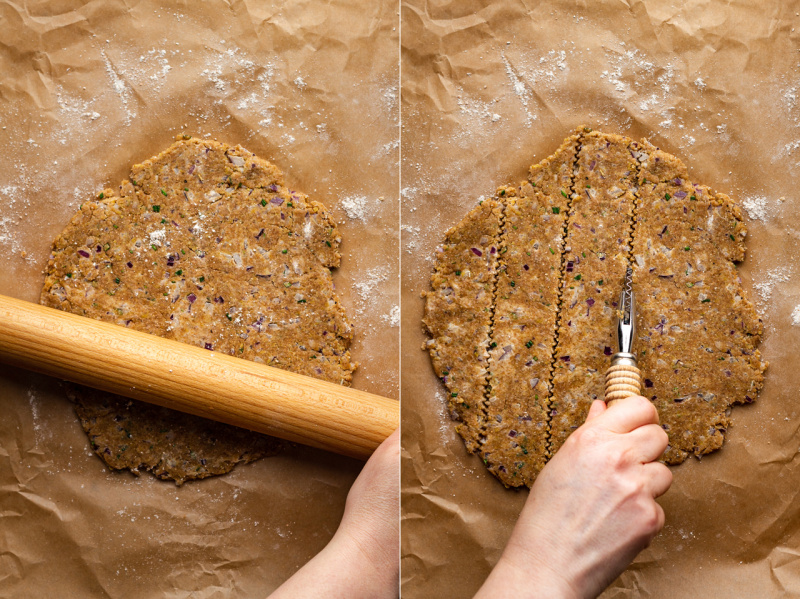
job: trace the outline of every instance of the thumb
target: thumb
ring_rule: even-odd
[[[605,401],[597,399],[598,400],[594,400],[591,406],[586,418],[586,422],[590,421],[604,413],[608,409]]]

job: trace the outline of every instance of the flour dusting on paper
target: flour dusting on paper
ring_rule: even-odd
[[[131,95],[131,91],[129,87],[121,77],[110,61],[104,49],[100,53],[105,64],[107,74],[111,82],[112,87],[118,96],[123,106],[125,114],[125,124],[130,125],[136,116],[136,111],[131,109],[129,105]]]
[[[447,405],[447,401],[443,392],[439,389],[437,389],[434,394],[434,399],[438,409],[436,410],[439,415],[439,424],[438,428],[439,438],[442,447],[446,446],[448,442],[453,438],[453,428]]]
[[[374,295],[379,285],[388,280],[388,270],[383,267],[378,267],[367,270],[360,278],[360,280],[355,282],[354,286],[360,300],[359,305],[356,310],[356,314],[363,314],[366,309],[371,305],[375,303]]]
[[[743,198],[742,204],[750,218],[754,220],[766,221],[767,213],[767,199],[763,196],[754,196],[750,197]]]
[[[764,279],[754,284],[754,287],[759,295],[761,307],[765,304],[770,301],[775,287],[780,283],[786,282],[790,280],[790,271],[786,268],[774,268],[766,271],[763,275]]]
[[[28,401],[31,409],[32,421],[36,446],[39,447],[42,439],[42,434],[48,428],[42,425],[42,420],[40,412],[40,401],[37,395],[35,386],[32,384],[28,386],[27,393]]]
[[[20,224],[20,211],[17,206],[17,200],[19,188],[13,185],[7,185],[0,188],[0,203],[3,207],[3,212],[0,216],[0,245],[4,245],[8,247],[13,254],[18,254],[22,251],[17,237],[15,234],[15,227]],[[9,214],[13,216],[5,216]]]
[[[341,200],[340,205],[349,219],[356,220],[365,221],[368,213],[368,207],[367,198],[364,196],[348,196]]]
[[[529,128],[534,120],[536,120],[536,116],[531,113],[529,107],[529,103],[531,96],[531,91],[526,85],[523,79],[514,69],[504,53],[500,54],[505,67],[508,79],[515,94],[521,103],[526,116],[526,124]]]
[[[402,237],[407,240],[405,246],[406,253],[412,254],[418,247],[418,240],[421,233],[420,227],[413,227],[412,225],[401,225],[401,231],[408,234]]]
[[[624,48],[625,44],[621,41],[622,48],[616,51],[606,51],[610,68],[600,74],[601,79],[605,79],[624,100],[638,98],[631,106],[638,108],[642,114],[655,113],[663,119],[658,125],[664,129],[669,129],[674,125],[673,104],[679,97],[672,94],[675,84],[675,68],[671,63],[657,64],[651,60],[639,49],[628,50]],[[684,138],[684,142],[690,145],[694,143],[694,138]]]
[[[389,313],[381,316],[381,320],[386,323],[391,327],[399,327],[400,323],[400,308],[397,304],[391,308]]]
[[[497,99],[487,102],[471,98],[466,96],[465,92],[462,89],[456,100],[462,114],[468,117],[471,117],[478,122],[482,121],[495,122],[499,121],[501,117],[493,111],[493,106],[497,103]]]

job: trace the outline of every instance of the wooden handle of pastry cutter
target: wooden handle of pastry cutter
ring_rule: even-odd
[[[182,343],[127,329],[123,327],[0,295],[0,361],[88,386],[360,459],[367,459],[377,446],[397,428],[399,423],[399,402],[379,396]]]
[[[641,374],[634,360],[626,358],[619,358],[615,356],[606,374],[605,399],[607,405],[611,406],[615,402],[630,396],[641,394]]]

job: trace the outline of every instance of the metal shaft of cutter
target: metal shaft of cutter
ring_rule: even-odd
[[[632,270],[629,266],[626,271],[618,308],[617,334],[618,352],[612,356],[611,365],[606,374],[605,400],[610,405],[627,397],[641,394],[641,374],[637,366],[637,360],[632,347],[635,336],[635,302],[632,287]]]
[[[635,333],[635,308],[634,297],[632,287],[632,269],[629,267],[626,272],[624,283],[619,302],[619,316],[617,326],[617,331],[618,353],[628,354],[632,354],[632,346]]]

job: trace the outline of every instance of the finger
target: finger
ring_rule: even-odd
[[[606,425],[609,430],[619,433],[627,433],[641,426],[658,423],[658,414],[653,404],[648,400],[641,396],[631,396],[617,402],[606,410],[603,416]]]
[[[655,498],[659,497],[665,493],[671,485],[673,478],[671,470],[664,464],[660,462],[650,462],[642,466],[643,469],[647,487],[653,497]]]
[[[634,453],[639,459],[641,463],[651,462],[659,458],[665,450],[668,444],[668,436],[661,426],[656,424],[648,424],[635,429],[626,435],[627,439],[632,445],[634,449]]]
[[[587,422],[597,417],[602,414],[606,411],[607,407],[606,403],[602,400],[594,400],[587,415],[586,420]]]

